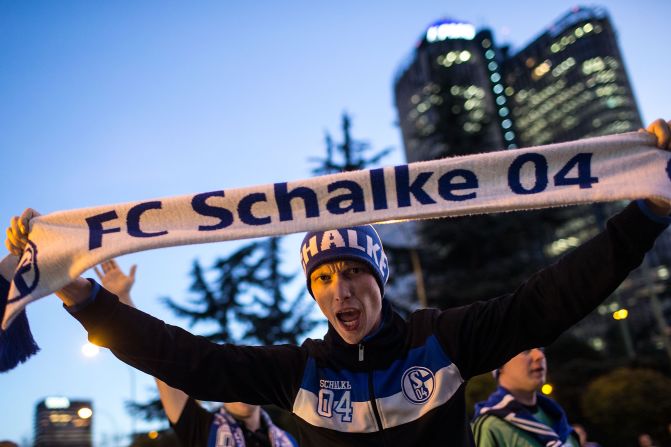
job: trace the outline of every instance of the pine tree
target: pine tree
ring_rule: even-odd
[[[180,305],[170,298],[164,298],[163,302],[171,309],[176,316],[188,319],[191,327],[198,323],[211,322],[216,324],[215,332],[205,335],[209,340],[220,343],[234,342],[238,340],[231,333],[231,323],[244,305],[242,300],[248,286],[257,282],[255,277],[258,266],[252,262],[255,254],[261,246],[261,242],[255,241],[245,245],[227,257],[217,259],[213,268],[217,275],[213,283],[209,285],[199,261],[195,261],[191,274],[193,279],[190,290],[196,295],[189,300],[189,307]]]
[[[352,139],[350,132],[351,124],[351,119],[345,111],[342,116],[342,122],[343,142],[336,145],[327,131],[325,134],[326,158],[312,158],[312,161],[316,161],[320,164],[312,170],[313,174],[319,175],[360,170],[376,164],[393,150],[391,147],[380,150],[369,158],[365,158],[364,154],[371,150],[370,144],[366,142]]]
[[[288,275],[281,272],[280,238],[276,237],[247,243],[229,256],[217,259],[212,268],[215,277],[211,281],[199,261],[194,262],[191,272],[192,280],[190,291],[194,294],[185,306],[170,298],[164,298],[163,302],[178,316],[187,319],[191,327],[201,323],[213,324],[215,329],[204,336],[216,343],[258,343],[264,345],[283,343],[298,344],[304,336],[319,323],[310,317],[314,302],[306,299],[304,289],[293,299],[288,299],[283,290],[292,283],[297,275]],[[164,419],[165,415],[159,399],[155,398],[146,403],[128,402],[127,407],[132,414],[146,420]]]
[[[319,323],[309,316],[314,303],[305,300],[305,288],[301,287],[296,297],[290,300],[285,296],[284,289],[295,279],[296,274],[288,275],[281,272],[280,267],[281,253],[279,245],[280,239],[275,236],[262,242],[259,247],[260,260],[256,266],[252,289],[254,311],[248,311],[243,308],[238,312],[238,319],[248,326],[241,339],[246,342],[257,342],[263,345],[282,343],[298,344],[302,336],[314,328]]]

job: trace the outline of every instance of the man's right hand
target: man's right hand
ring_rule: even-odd
[[[27,208],[21,215],[12,217],[10,224],[6,232],[7,236],[5,243],[8,250],[15,256],[20,257],[27,244],[30,227],[30,220],[41,215],[35,209]],[[86,279],[79,277],[55,293],[67,307],[82,303],[91,296],[91,285]]]

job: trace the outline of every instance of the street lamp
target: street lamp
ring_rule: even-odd
[[[94,357],[98,355],[100,351],[99,347],[89,342],[87,342],[81,347],[81,351],[84,356],[89,358]]]

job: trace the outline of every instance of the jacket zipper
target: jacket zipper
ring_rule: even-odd
[[[380,415],[376,404],[374,392],[373,381],[373,371],[368,371],[369,400],[371,404],[375,418],[378,429],[380,432],[382,429],[382,424]],[[359,362],[364,362],[364,344],[359,342],[358,348]]]

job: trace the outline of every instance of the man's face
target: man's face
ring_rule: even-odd
[[[546,359],[542,349],[536,348],[524,351],[511,359],[500,369],[499,378],[499,382],[502,386],[511,391],[521,391],[532,392],[537,390],[545,383],[547,368]]]
[[[228,402],[224,404],[225,409],[234,417],[240,419],[245,419],[251,417],[255,413],[259,411],[259,406],[247,404],[242,402]]]
[[[381,320],[382,299],[380,289],[368,266],[364,263],[355,261],[336,261],[318,266],[310,275],[311,286],[314,297],[322,312],[344,341],[350,344],[356,344],[378,327]]]

